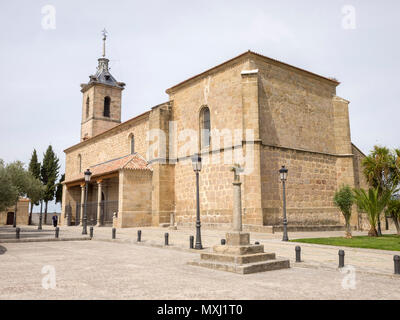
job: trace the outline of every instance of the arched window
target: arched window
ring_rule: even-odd
[[[210,135],[211,125],[210,116],[210,112],[209,108],[206,106],[201,109],[200,114],[200,138],[201,148],[209,147],[210,143]]]
[[[109,98],[108,96],[104,98],[104,109],[103,116],[106,117],[110,117],[110,107],[111,101],[110,96]]]
[[[87,97],[86,102],[86,119],[90,118],[89,117],[89,109],[90,101],[89,97]]]
[[[132,133],[130,136],[130,146],[131,154],[134,154],[135,152],[135,141],[134,136]]]

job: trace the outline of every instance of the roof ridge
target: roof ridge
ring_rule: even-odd
[[[135,156],[136,156],[137,152],[135,152],[129,155],[131,156],[130,158],[125,164],[121,166],[121,169],[124,169],[129,163],[133,161]]]
[[[131,155],[132,154],[130,154],[116,158],[112,159],[96,164],[92,166],[89,167],[92,168],[108,163],[118,160],[122,159]]]

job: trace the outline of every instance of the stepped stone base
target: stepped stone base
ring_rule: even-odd
[[[249,233],[237,232],[232,232],[226,234],[227,245],[223,245],[213,246],[213,253],[201,253],[199,260],[191,261],[187,263],[196,266],[200,266],[212,269],[243,274],[247,274],[281,269],[290,268],[290,263],[288,259],[276,259],[275,253],[264,253],[264,245],[251,245],[250,242]]]

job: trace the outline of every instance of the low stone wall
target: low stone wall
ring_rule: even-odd
[[[52,219],[53,215],[56,214],[58,217],[58,224],[60,224],[60,221],[61,213],[51,213],[47,213],[47,218],[45,222],[45,215],[46,214],[42,213],[42,224],[45,225],[51,225],[53,224]],[[32,225],[38,225],[39,223],[39,219],[40,213],[32,213]]]

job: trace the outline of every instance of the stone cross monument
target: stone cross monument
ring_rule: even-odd
[[[218,245],[213,247],[213,252],[205,252],[200,254],[200,260],[191,261],[187,264],[205,267],[219,270],[244,274],[289,268],[290,266],[289,260],[285,259],[276,259],[275,253],[264,253],[264,245],[254,245],[250,244],[250,233],[243,232],[242,221],[241,188],[240,175],[244,170],[238,166],[231,168],[234,173],[233,190],[233,204],[232,231],[226,233],[226,245]]]

